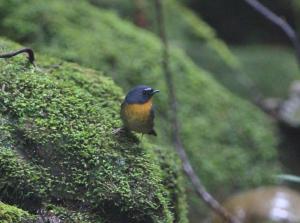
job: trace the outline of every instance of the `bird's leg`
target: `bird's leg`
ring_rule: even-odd
[[[124,127],[120,127],[120,128],[115,129],[111,132],[114,134],[117,134],[125,132],[127,129]]]

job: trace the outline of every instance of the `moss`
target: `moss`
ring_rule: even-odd
[[[254,82],[256,87],[264,97],[287,97],[290,84],[295,80],[299,79],[298,74],[299,73],[298,68],[297,61],[295,57],[294,52],[288,48],[276,46],[253,45],[245,47],[235,47],[233,50],[234,54],[239,57],[244,70],[246,75]],[[228,78],[227,82],[233,84],[231,79],[230,81]],[[236,86],[232,86],[232,88],[236,88]]]
[[[0,85],[3,90],[0,91],[0,128],[5,134],[1,135],[0,148],[0,198],[5,201],[17,204],[26,210],[35,211],[43,207],[43,203],[58,205],[72,213],[82,211],[94,216],[90,222],[117,222],[121,221],[130,222],[173,222],[174,216],[180,215],[182,210],[176,207],[178,202],[186,202],[182,199],[173,200],[171,195],[181,197],[176,188],[181,187],[172,174],[179,174],[179,170],[173,170],[171,175],[165,170],[170,164],[159,158],[152,150],[151,146],[147,149],[142,147],[135,135],[114,135],[111,131],[121,125],[119,117],[119,108],[122,97],[122,91],[109,79],[98,72],[51,58],[38,55],[38,68],[28,66],[24,57],[20,56],[10,60],[0,60]],[[21,47],[0,38],[1,52]]]
[[[181,165],[176,155],[169,150],[162,150],[157,148],[153,151],[158,155],[157,160],[160,164],[160,166],[163,171],[163,184],[167,187],[170,192],[170,196],[173,206],[169,207],[176,213],[174,217],[176,222],[182,223],[187,222],[187,210],[186,195],[185,184],[184,179],[181,173]]]
[[[35,218],[35,217],[31,215],[27,212],[20,209],[16,207],[5,204],[1,202],[0,203],[0,219],[1,223],[33,223]]]
[[[182,129],[181,134],[193,164],[198,174],[209,189],[220,198],[234,191],[244,188],[273,182],[273,175],[277,173],[280,168],[277,162],[276,146],[277,142],[270,120],[255,107],[231,93],[216,82],[210,73],[204,71],[195,65],[186,55],[183,51],[173,46],[170,50],[171,62],[171,68],[174,75],[179,107],[179,117],[181,121]],[[13,7],[12,0],[2,0],[0,6],[3,19],[0,26],[6,35],[30,44],[41,51],[49,53],[71,61],[75,61],[90,67],[101,70],[111,77],[126,90],[134,85],[143,83],[152,86],[161,90],[161,94],[155,98],[158,114],[156,120],[159,136],[156,142],[160,145],[169,146],[170,127],[166,118],[168,112],[166,88],[160,64],[161,46],[159,39],[148,31],[142,30],[121,19],[111,12],[94,7],[82,1],[71,4],[56,0],[49,2],[29,0],[18,2],[18,7]],[[31,31],[25,31],[19,27],[26,27]]]
[[[201,49],[201,53],[205,52],[206,56],[209,51],[211,55],[206,60],[206,62],[215,63],[232,68],[237,68],[238,64],[237,58],[232,54],[225,43],[217,37],[216,33],[200,16],[196,16],[193,12],[178,1],[170,0],[164,0],[163,4],[166,20],[166,29],[169,40],[174,44],[190,52],[192,47],[195,51]],[[146,20],[143,28],[145,28],[152,32],[157,33],[158,26],[157,28],[155,1],[139,0],[134,3],[129,0],[88,0],[93,4],[101,8],[113,10],[123,18],[134,23],[137,23],[138,15],[137,16],[138,10],[142,10],[145,21]],[[194,51],[189,54],[193,56]],[[191,42],[196,43],[191,46]],[[200,65],[205,65],[204,63]]]

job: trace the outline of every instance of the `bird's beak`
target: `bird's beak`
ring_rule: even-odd
[[[153,95],[160,92],[159,90],[155,90],[150,94]]]

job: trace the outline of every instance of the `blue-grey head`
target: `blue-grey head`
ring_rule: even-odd
[[[145,103],[151,99],[153,95],[159,92],[159,90],[155,90],[152,88],[148,86],[143,85],[139,85],[130,90],[125,98],[125,102],[129,104],[141,104]]]

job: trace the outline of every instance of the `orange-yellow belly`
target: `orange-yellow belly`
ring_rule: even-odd
[[[152,106],[152,102],[150,99],[149,101],[143,104],[127,104],[124,108],[122,112],[125,120],[124,120],[126,127],[127,127],[131,130],[144,133],[147,133],[153,128],[152,124],[152,120],[149,120]]]

